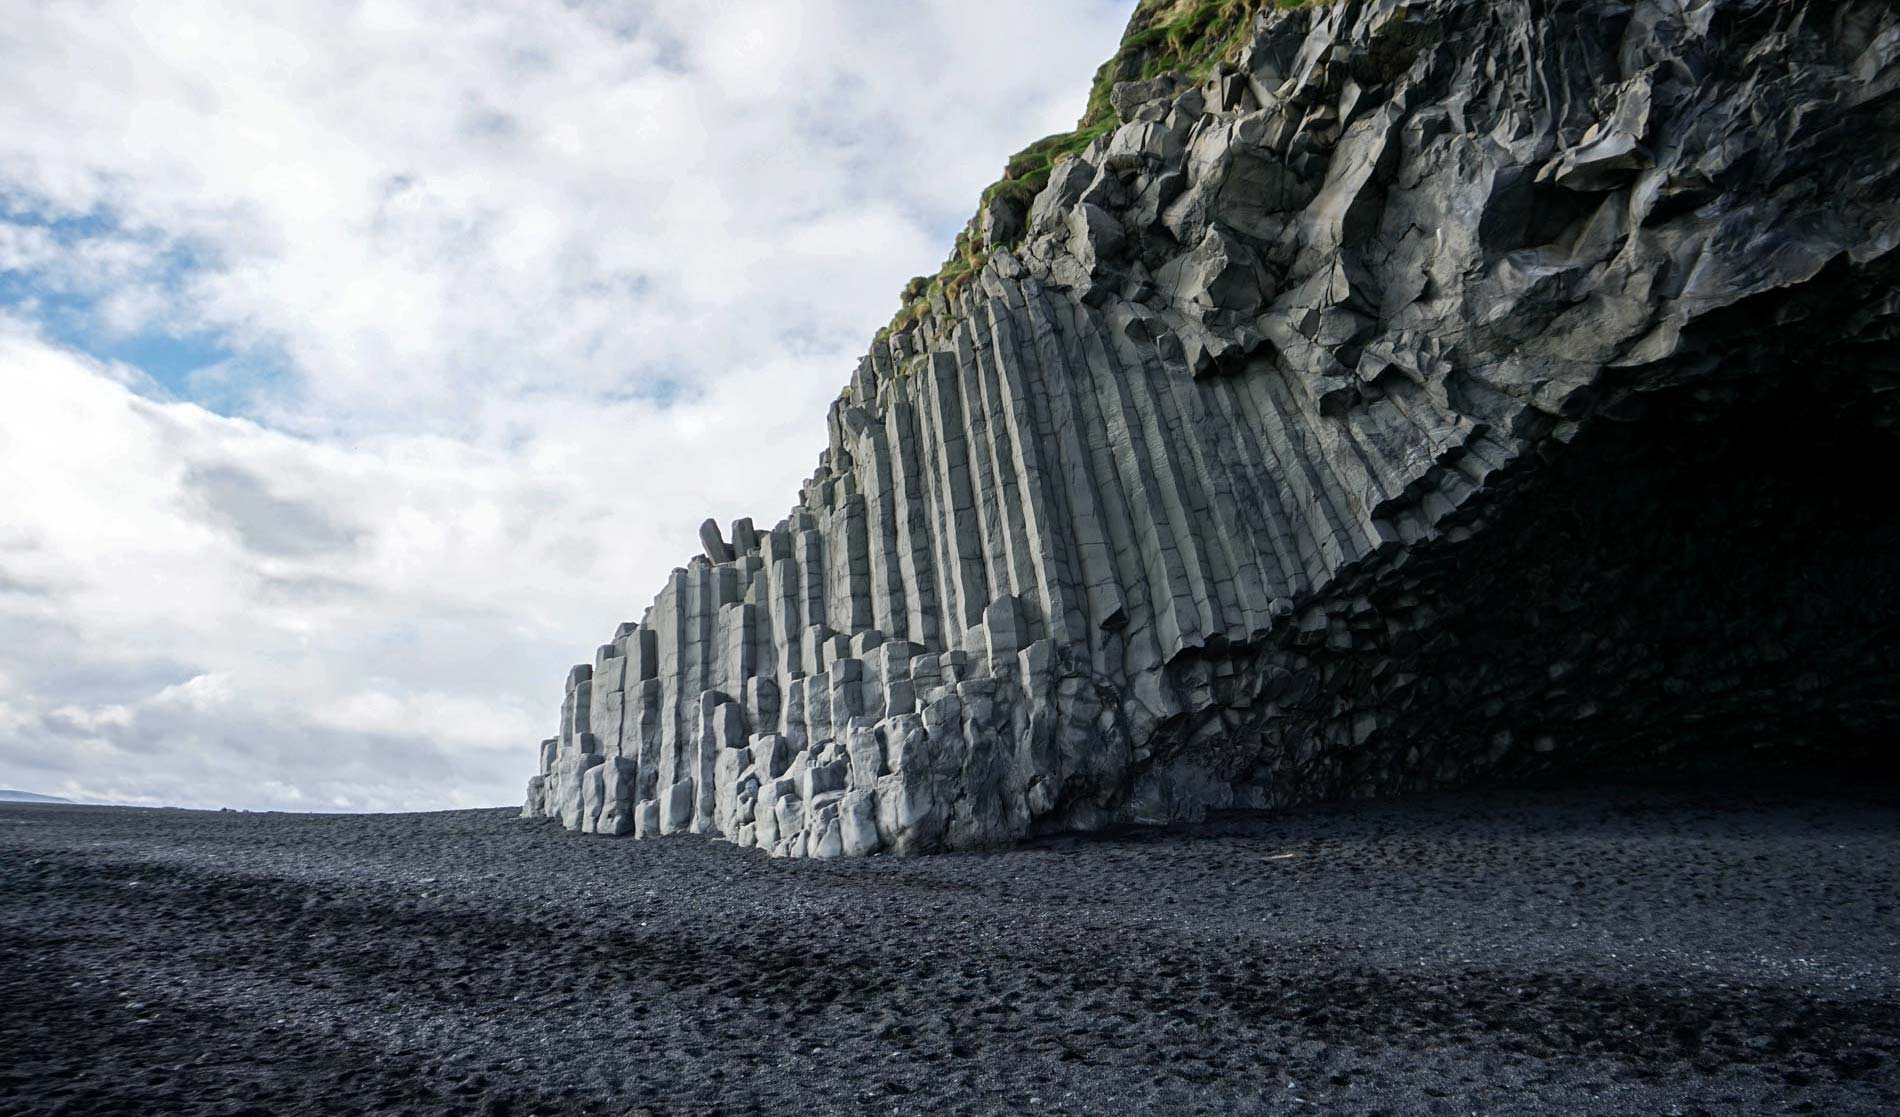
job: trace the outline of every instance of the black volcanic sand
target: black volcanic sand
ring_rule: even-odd
[[[1676,780],[1460,795],[1222,819],[1193,829],[1050,840],[1014,852],[844,863],[777,862],[717,841],[584,839],[495,810],[404,816],[306,816],[18,805],[0,806],[0,1114],[471,1114],[847,1112],[1213,1113],[1298,1112],[1870,1113],[1900,1109],[1900,789],[1843,780],[1705,785]]]

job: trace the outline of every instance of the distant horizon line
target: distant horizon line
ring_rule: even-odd
[[[400,810],[359,809],[338,807],[314,807],[304,809],[188,806],[166,803],[115,802],[91,799],[79,799],[9,788],[0,788],[0,806],[18,805],[67,806],[177,810],[209,813],[340,814],[417,814],[451,813],[456,811],[518,809],[520,804],[500,803],[487,806]]]

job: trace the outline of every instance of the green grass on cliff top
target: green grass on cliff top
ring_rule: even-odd
[[[1149,79],[1174,71],[1196,80],[1204,78],[1222,61],[1230,60],[1248,41],[1255,15],[1266,8],[1289,9],[1312,5],[1320,0],[1140,0],[1115,55],[1096,70],[1085,110],[1074,130],[1041,138],[1010,157],[999,180],[983,190],[981,208],[1000,200],[1013,201],[1026,210],[1034,197],[1047,185],[1054,166],[1065,158],[1078,154],[1119,123],[1108,98],[1117,82]],[[968,227],[957,236],[953,251],[935,276],[913,278],[902,293],[903,307],[878,337],[909,327],[924,315],[934,293],[952,299],[968,284],[987,259],[989,248],[975,244]]]

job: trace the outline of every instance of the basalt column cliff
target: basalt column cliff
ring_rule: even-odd
[[[907,311],[875,342],[830,413],[830,445],[789,516],[772,528],[705,526],[699,554],[568,683],[559,735],[545,742],[523,813],[592,833],[706,833],[789,857],[964,849],[1054,830],[1411,789],[1587,762],[1873,748],[1900,723],[1900,533],[1893,495],[1900,348],[1900,14],[1886,0],[1379,0],[1297,8],[1147,0],[1079,132],[1030,150],[987,198],[942,276],[911,286]]]

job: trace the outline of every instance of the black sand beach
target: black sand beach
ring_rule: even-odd
[[[783,862],[707,840],[619,841],[577,837],[494,810],[403,816],[320,816],[0,805],[0,1114],[61,1114],[1072,1113],[1870,1113],[1900,1110],[1900,788],[1841,780],[1707,785],[1679,780],[1492,792],[1221,819],[1198,828],[1052,840],[1008,853],[835,863]]]

